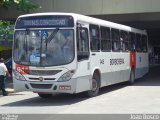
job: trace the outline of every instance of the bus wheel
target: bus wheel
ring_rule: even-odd
[[[95,73],[92,78],[92,89],[88,91],[86,92],[88,93],[86,93],[88,97],[92,97],[97,96],[99,92],[100,84],[99,75],[96,73]]]
[[[52,94],[44,94],[38,93],[38,95],[42,98],[48,98],[52,97]]]
[[[129,85],[130,85],[134,84],[135,80],[135,73],[134,69],[131,69],[130,76]]]

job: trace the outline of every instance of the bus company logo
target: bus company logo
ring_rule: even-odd
[[[124,59],[123,58],[119,58],[117,59],[110,59],[110,65],[118,65],[125,64]]]
[[[1,120],[18,120],[19,118],[19,116],[15,114],[2,114],[1,116]]]
[[[42,81],[45,79],[43,77],[39,77],[39,80]]]

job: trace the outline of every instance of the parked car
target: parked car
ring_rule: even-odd
[[[6,60],[4,61],[6,62],[4,62],[10,74],[12,74],[12,57],[11,57]]]

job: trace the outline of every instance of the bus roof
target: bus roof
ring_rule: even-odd
[[[142,30],[138,29],[128,26],[112,22],[109,21],[96,18],[83,15],[74,13],[70,13],[54,12],[48,12],[44,13],[40,13],[28,14],[19,16],[18,18],[26,17],[41,16],[52,15],[50,16],[55,15],[69,15],[73,17],[76,21],[80,21],[83,22],[97,25],[109,27],[122,30],[132,32],[143,34],[147,34],[146,30]]]

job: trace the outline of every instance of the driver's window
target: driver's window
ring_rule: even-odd
[[[78,60],[88,59],[89,55],[89,45],[88,32],[87,28],[84,28],[80,27],[79,29],[78,27],[77,34],[77,48]]]

